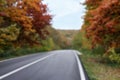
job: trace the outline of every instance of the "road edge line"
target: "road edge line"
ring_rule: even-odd
[[[84,71],[80,60],[78,57],[77,53],[75,51],[75,56],[77,61],[80,74],[80,76],[81,80],[86,80]]]

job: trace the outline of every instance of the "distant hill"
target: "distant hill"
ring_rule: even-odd
[[[75,35],[78,35],[76,34],[80,31],[78,30],[63,30],[55,29],[51,26],[49,26],[48,25],[47,30],[49,33],[49,38],[53,38],[52,39],[54,43],[55,44],[61,48],[61,49],[65,49],[68,48],[66,49],[71,48],[73,40]]]
[[[74,37],[79,31],[80,30],[61,30],[57,29],[57,30],[60,34],[68,39],[71,39],[71,41]]]

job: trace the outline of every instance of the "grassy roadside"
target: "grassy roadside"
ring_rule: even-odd
[[[84,54],[81,56],[81,61],[82,59],[83,65],[84,65],[90,79],[91,80],[120,80],[120,65],[111,64],[101,63],[99,60],[101,59],[100,56],[96,55],[94,55],[89,51],[86,50],[81,52]]]
[[[43,52],[48,51],[50,50],[45,47],[39,48],[41,47],[36,47],[30,48],[32,47],[27,47],[25,48],[13,49],[5,51],[4,53],[0,53],[0,61],[3,60],[13,58],[27,55],[34,54],[39,52]]]

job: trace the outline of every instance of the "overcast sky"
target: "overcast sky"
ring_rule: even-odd
[[[49,8],[51,14],[54,15],[52,23],[52,26],[57,29],[80,29],[83,22],[83,19],[82,18],[85,12],[85,6],[84,6],[81,4],[79,3],[82,3],[86,0],[44,0],[44,2],[48,4],[48,8]]]

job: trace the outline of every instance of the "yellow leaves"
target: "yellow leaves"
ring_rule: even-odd
[[[32,40],[31,37],[33,34],[38,33],[40,36],[41,37],[45,34],[47,33],[42,33],[42,29],[48,25],[50,24],[51,16],[46,14],[47,12],[47,6],[42,3],[42,0],[5,0],[6,2],[7,3],[3,6],[5,9],[1,11],[6,15],[4,16],[5,15],[0,15],[3,19],[4,17],[4,21],[2,25],[0,25],[0,27],[2,27],[7,28],[3,30],[5,31],[0,33],[3,35],[1,36],[5,41],[9,40],[7,41],[14,41],[18,36],[18,42],[22,42],[22,41],[24,42],[25,41],[33,43],[31,40]],[[19,35],[15,34],[14,30],[12,31],[11,32],[8,26],[14,23],[15,23],[17,24],[17,27],[20,27],[21,31]],[[1,4],[0,6],[0,12],[1,10]],[[2,22],[2,19],[0,19],[0,22]],[[12,26],[11,28],[13,28]],[[6,34],[7,33],[9,34]]]
[[[23,29],[28,31],[32,29],[32,19],[29,17],[25,15],[27,15],[26,11],[22,10],[24,9],[19,9],[16,7],[9,7],[11,8],[7,8],[5,11],[12,20],[13,21],[17,22],[17,23],[23,27]]]
[[[1,37],[2,38],[6,38],[7,37],[6,34],[1,34],[0,38]]]
[[[3,18],[1,16],[0,19],[0,24],[4,22]]]
[[[111,62],[115,62],[119,64],[120,64],[120,54],[118,53],[116,53],[115,47],[109,47],[105,54],[103,56],[104,58],[108,58]]]
[[[38,11],[40,11],[40,9],[38,5],[36,5],[42,1],[40,0],[23,0],[22,3],[23,3],[22,6],[24,6],[24,9],[27,10],[29,8],[30,9],[34,9]],[[27,5],[29,7],[25,7]]]
[[[5,41],[2,39],[0,39],[0,44],[5,44]]]
[[[7,42],[14,41],[16,40],[20,32],[20,29],[15,27],[18,25],[14,24],[12,25],[8,26],[10,27],[4,28],[0,28],[0,35],[1,33],[0,38],[0,44],[6,44]]]

